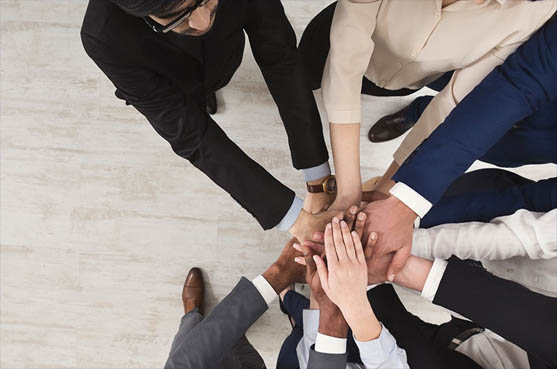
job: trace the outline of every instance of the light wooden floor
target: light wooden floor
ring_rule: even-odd
[[[275,258],[288,236],[277,231],[263,232],[252,217],[239,207],[231,198],[187,162],[173,154],[169,147],[137,112],[114,97],[114,88],[83,51],[78,34],[87,2],[71,0],[1,0],[1,91],[0,234],[1,240],[0,289],[0,368],[156,368],[164,363],[182,312],[180,292],[187,269],[197,265],[205,271],[210,306],[227,294],[242,275],[251,278],[262,272]],[[303,195],[303,177],[291,167],[286,137],[280,118],[247,47],[245,61],[229,86],[220,93],[221,112],[215,117],[232,139],[271,173]],[[387,167],[400,140],[371,146],[364,137],[371,123],[384,114],[396,111],[413,97],[382,99],[366,97],[362,138],[363,176],[377,176]],[[269,367],[274,367],[279,346],[289,331],[289,324],[275,303],[249,332],[249,338],[263,355]],[[329,2],[322,0],[287,0],[283,2],[298,34],[313,15]],[[521,268],[521,260],[499,267],[502,274],[524,273],[523,279],[537,286],[556,288],[555,278],[546,276],[556,262],[543,267]],[[403,295],[409,307],[431,321],[442,321],[449,316],[405,291]],[[536,179],[556,175],[554,166],[521,168],[522,172]]]

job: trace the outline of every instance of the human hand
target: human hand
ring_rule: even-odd
[[[395,253],[387,269],[385,278],[390,281],[393,281],[397,274],[404,266],[411,250],[412,244],[413,225],[417,215],[396,197],[391,196],[386,199],[369,203],[364,209],[367,215],[367,219],[364,234],[364,239],[368,238],[372,232],[376,232],[378,236],[377,242],[373,249],[370,262],[368,264],[373,270],[380,270],[381,264],[385,262],[384,256],[390,253]]]
[[[278,294],[288,286],[294,283],[303,283],[305,280],[305,268],[295,262],[295,258],[304,255],[292,246],[297,242],[298,242],[296,238],[292,238],[287,242],[276,261],[263,273],[263,276]]]
[[[304,257],[298,257],[294,260],[300,264],[306,266],[306,283],[310,286],[311,292],[310,305],[310,309],[320,309],[320,315],[319,332],[326,335],[336,337],[345,338],[348,330],[348,326],[340,309],[331,301],[322,288],[320,279],[313,256],[316,255],[314,250],[302,245],[294,244],[294,248],[303,253]]]
[[[366,294],[367,280],[367,265],[365,259],[363,248],[358,235],[355,231],[351,233],[347,223],[335,217],[332,224],[328,224],[325,230],[325,252],[328,265],[327,266],[320,256],[313,256],[315,261],[323,289],[332,302],[338,306],[344,314],[352,309],[368,305]]]
[[[314,257],[321,283],[324,291],[331,301],[339,307],[346,321],[353,331],[356,338],[361,341],[367,341],[377,338],[381,331],[381,326],[377,320],[369,303],[366,292],[368,283],[368,274],[364,251],[358,235],[355,231],[351,232],[347,224],[335,217],[332,223],[327,225],[325,232],[325,249],[328,267],[318,255]]]
[[[356,206],[351,206],[343,215],[343,219],[347,224],[350,230],[355,230],[361,240],[362,239],[367,215]],[[324,254],[324,232],[313,232],[312,239],[304,242],[304,244],[310,247],[318,248],[321,247],[322,251],[317,254]]]
[[[328,209],[335,199],[336,193],[310,193],[308,192],[304,201],[303,209],[311,214],[315,214],[323,211]]]
[[[341,212],[330,210],[315,214],[311,214],[303,209],[299,215],[294,224],[289,231],[292,235],[300,241],[303,242],[307,240],[311,240],[314,232],[319,232],[323,231],[327,223],[329,223],[334,216],[341,218],[344,216]]]

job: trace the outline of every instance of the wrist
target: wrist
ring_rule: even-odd
[[[413,222],[418,216],[414,211],[403,202],[395,196],[391,195],[384,201],[388,201],[392,207],[392,209],[396,211],[396,212],[401,215],[399,216],[410,221]]]
[[[320,314],[319,327],[318,331],[322,334],[333,337],[342,338],[346,338],[348,329],[348,325],[345,319],[340,310],[337,306],[333,304],[333,306],[320,306]]]
[[[278,294],[286,288],[290,284],[289,281],[284,278],[285,273],[283,272],[282,268],[279,264],[275,262],[265,271],[262,275],[272,287],[275,291]]]
[[[331,175],[327,175],[320,178],[313,180],[305,182],[310,185],[317,185],[322,184],[324,180],[330,176]]]
[[[303,225],[308,223],[310,218],[311,218],[311,214],[302,208],[299,214],[291,228],[289,230],[290,234],[295,236],[296,235],[301,231],[302,231]]]
[[[402,270],[396,274],[395,280],[393,282],[401,286],[421,292],[422,291],[433,264],[434,263],[430,260],[410,255]]]

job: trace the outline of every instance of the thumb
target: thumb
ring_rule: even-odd
[[[392,282],[396,276],[403,268],[410,254],[410,247],[403,247],[395,252],[392,260],[387,272],[387,279]]]
[[[320,279],[321,285],[326,294],[329,290],[328,279],[328,272],[327,267],[325,263],[321,257],[316,255],[316,256],[312,257],[315,262],[317,269],[318,274]]]

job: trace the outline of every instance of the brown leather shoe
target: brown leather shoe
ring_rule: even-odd
[[[389,141],[398,137],[414,126],[416,122],[411,121],[407,119],[408,106],[403,109],[393,114],[381,118],[374,126],[370,128],[368,135],[369,140],[376,143]]]
[[[195,308],[198,308],[201,314],[203,314],[204,286],[204,282],[202,274],[200,269],[194,266],[189,272],[186,278],[183,289],[182,296],[185,314],[191,311]]]

